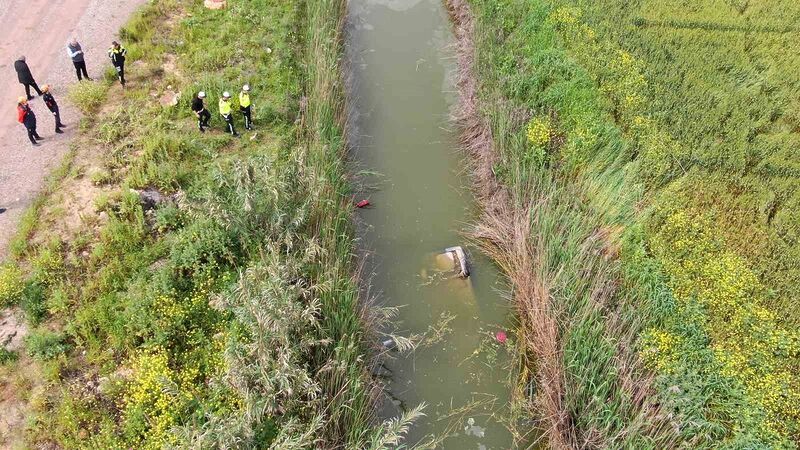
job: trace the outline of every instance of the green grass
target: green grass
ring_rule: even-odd
[[[800,193],[797,187],[800,167],[794,157],[800,145],[796,95],[800,86],[800,78],[792,68],[798,63],[797,46],[792,33],[770,33],[765,28],[795,28],[798,6],[792,2],[776,0],[756,3],[705,0],[688,9],[649,0],[628,5],[621,2],[607,1],[579,4],[585,9],[584,20],[602,36],[632,54],[640,63],[641,71],[647,82],[643,89],[647,102],[643,109],[676,144],[672,155],[647,156],[644,163],[652,167],[665,166],[659,159],[670,157],[672,166],[680,165],[681,170],[663,172],[645,168],[642,176],[650,189],[658,190],[669,183],[676,186],[668,194],[674,198],[658,198],[661,203],[677,203],[680,207],[702,210],[726,245],[748,261],[748,266],[774,291],[766,301],[770,308],[787,311],[786,324],[796,326],[800,317],[793,306],[800,300],[797,289],[800,267],[794,263],[800,255],[798,244]],[[663,26],[643,26],[648,21],[664,22]],[[592,72],[602,76],[596,67],[589,67]]]
[[[732,5],[709,1],[686,7],[654,2],[509,1],[473,0],[482,116],[490,125],[498,159],[493,171],[510,191],[512,211],[524,217],[530,207],[530,264],[538,282],[549,288],[562,354],[553,360],[564,372],[562,420],[550,431],[574,446],[649,448],[726,446],[733,448],[791,447],[797,443],[798,334],[793,330],[796,288],[793,225],[785,225],[797,213],[793,163],[785,155],[794,151],[791,99],[797,87],[796,73],[781,67],[792,64],[787,37],[768,28],[785,26],[776,12],[789,3],[774,1],[744,7],[743,18]],[[539,342],[528,304],[519,311],[534,355]],[[513,236],[489,235],[491,252]],[[549,141],[539,139],[543,123],[549,124]],[[679,22],[653,24],[666,17]],[[730,36],[741,31],[753,39]],[[608,251],[620,259],[603,260]],[[507,264],[507,273],[522,270]]]

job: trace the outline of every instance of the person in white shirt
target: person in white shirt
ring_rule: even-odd
[[[84,56],[81,45],[78,42],[74,37],[67,45],[67,52],[71,59],[75,68],[78,80],[81,81],[85,77],[88,81],[92,81],[87,72]]]

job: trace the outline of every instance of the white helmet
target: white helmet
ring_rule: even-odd
[[[249,92],[250,90],[250,88],[249,84],[245,84],[242,89],[245,92]]]
[[[198,94],[198,98],[202,98],[201,99],[206,97],[206,93],[204,91],[200,91]]]
[[[230,98],[231,96],[229,92],[228,91],[224,91],[222,95],[224,99],[225,98]]]

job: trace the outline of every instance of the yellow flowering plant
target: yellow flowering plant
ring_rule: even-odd
[[[4,264],[0,266],[0,308],[17,302],[22,294],[24,287],[23,273],[15,264]]]
[[[666,213],[666,217],[651,241],[651,248],[669,277],[669,285],[680,306],[685,307],[690,303],[699,303],[704,314],[699,320],[711,339],[711,345],[721,374],[740,383],[750,400],[764,411],[765,417],[761,425],[763,434],[787,437],[791,439],[800,438],[800,373],[796,370],[800,365],[800,334],[797,330],[783,328],[776,314],[762,306],[766,290],[741,257],[727,250],[714,234],[712,224],[703,215],[690,211],[678,210]],[[672,342],[665,331],[653,330],[644,340],[643,358],[659,372],[668,373],[674,356],[671,352]]]
[[[526,131],[526,135],[529,143],[536,147],[544,147],[549,143],[553,133],[553,126],[550,117],[546,116],[537,116],[529,121]]]

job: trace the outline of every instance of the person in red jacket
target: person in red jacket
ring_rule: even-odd
[[[30,107],[27,99],[24,95],[18,98],[18,104],[17,108],[18,114],[18,121],[26,127],[28,136],[33,146],[41,145],[36,141],[44,138],[39,136],[36,130],[36,118],[34,113]]]

